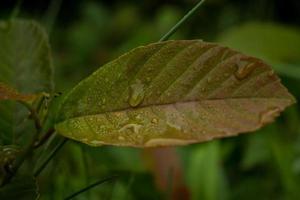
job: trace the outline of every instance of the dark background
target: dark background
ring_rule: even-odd
[[[153,150],[144,150],[128,148],[108,147],[95,148],[72,142],[68,143],[51,163],[39,181],[41,185],[41,199],[60,199],[88,184],[114,174],[120,175],[114,182],[101,185],[80,196],[78,199],[174,199],[234,199],[300,199],[300,115],[298,106],[295,105],[285,111],[283,115],[272,124],[255,133],[211,142],[173,149]],[[157,41],[198,1],[192,0],[151,0],[141,1],[109,0],[105,1],[75,0],[24,0],[19,8],[18,17],[38,20],[48,31],[53,51],[55,67],[56,92],[66,92],[85,77],[102,65],[129,50],[140,45]],[[197,13],[182,26],[171,39],[191,39],[198,38],[223,44],[261,58],[272,64],[284,83],[299,100],[300,92],[300,0],[207,0]],[[0,19],[7,19],[17,7],[19,1],[7,0],[0,0]],[[170,170],[162,171],[169,166]]]

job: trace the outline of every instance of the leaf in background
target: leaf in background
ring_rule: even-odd
[[[212,139],[231,136],[246,132],[253,131],[272,121],[283,110],[294,102],[294,98],[290,95],[285,87],[281,85],[279,78],[275,75],[270,67],[260,60],[212,43],[208,43],[197,40],[181,40],[157,43],[137,48],[107,64],[80,83],[62,98],[56,121],[56,128],[58,132],[67,137],[95,146],[106,144],[126,146],[145,147],[177,145],[207,141]]]
[[[47,36],[44,30],[36,23],[32,21],[22,20],[12,20],[10,21],[0,21],[0,81],[17,89],[18,92],[32,94],[42,92],[51,92],[52,88],[52,62],[50,54],[50,49]],[[25,110],[21,107],[12,102],[0,102],[0,144],[9,144],[13,143],[14,138],[21,126],[25,126],[22,122],[27,114]]]
[[[5,187],[0,188],[0,199],[7,200],[34,200],[39,198],[39,195],[37,183],[35,178],[31,176],[25,175],[24,176],[20,176],[13,179],[11,183],[4,186]]]
[[[187,179],[190,186],[191,194],[193,200],[201,199],[210,200],[224,199],[228,199],[229,193],[228,188],[228,184],[226,181],[224,172],[222,167],[221,160],[222,160],[220,150],[220,146],[218,142],[211,142],[213,143],[208,143],[198,146],[192,153],[189,158],[189,162],[187,172]]]
[[[18,101],[27,102],[29,103],[34,101],[38,95],[21,94],[19,93],[14,89],[0,82],[0,101],[3,100],[14,100]]]
[[[300,29],[292,27],[275,24],[268,23],[250,22],[237,27],[235,27],[226,31],[219,36],[218,42],[224,44],[248,54],[252,55],[265,60],[271,64],[280,74],[295,78],[300,79],[300,33]]]

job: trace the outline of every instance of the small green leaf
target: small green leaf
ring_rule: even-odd
[[[56,121],[56,128],[58,132],[67,137],[95,146],[104,144],[141,147],[147,147],[173,145],[180,145],[206,141],[216,138],[232,136],[237,134],[256,130],[273,120],[282,111],[296,100],[291,96],[270,67],[261,60],[247,56],[233,50],[212,43],[208,43],[197,40],[181,40],[156,43],[136,48],[104,66],[80,83],[62,98]]]
[[[52,84],[52,63],[47,35],[41,26],[39,26],[36,22],[25,20],[11,20],[9,21],[0,21],[0,82],[11,86],[21,93],[28,94],[34,94],[42,92],[51,92],[53,87]],[[0,144],[10,144],[14,142],[16,135],[20,134],[18,130],[25,130],[19,126],[25,126],[24,119],[28,114],[26,110],[13,102],[1,101],[0,104]],[[21,134],[25,135],[24,132]]]
[[[34,200],[39,198],[39,196],[38,187],[35,178],[32,176],[24,175],[15,178],[8,184],[0,188],[0,199],[7,200]]]

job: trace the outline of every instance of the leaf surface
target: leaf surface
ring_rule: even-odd
[[[39,195],[38,188],[36,180],[33,176],[25,175],[20,175],[12,180],[12,182],[8,184],[1,188],[0,189],[0,199],[7,200],[11,199],[16,200],[34,200],[39,198]]]
[[[37,95],[29,94],[22,94],[15,90],[15,89],[8,86],[0,82],[0,101],[3,100],[13,100],[25,102],[32,102],[36,99]]]
[[[44,30],[35,22],[27,20],[11,20],[9,21],[0,21],[0,82],[11,86],[21,93],[28,94],[33,94],[41,92],[51,92],[52,88],[52,63],[50,53],[50,49],[47,36]],[[2,101],[0,104],[0,144],[12,144],[16,134],[19,134],[21,124],[23,124],[24,118],[27,114],[26,110],[13,102]]]
[[[56,129],[64,136],[95,146],[106,144],[126,146],[145,147],[177,145],[207,141],[216,138],[231,136],[255,130],[272,121],[283,110],[294,102],[294,98],[291,96],[270,67],[261,60],[244,55],[236,51],[212,43],[208,43],[197,40],[179,40],[156,43],[136,48],[128,53],[105,65],[80,83],[62,98],[56,121]]]

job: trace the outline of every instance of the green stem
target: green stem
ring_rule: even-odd
[[[169,38],[170,37],[177,31],[182,24],[186,22],[186,20],[192,16],[201,6],[205,1],[206,0],[200,0],[187,14],[183,16],[183,18],[179,21],[158,41],[160,42],[168,40]]]
[[[116,174],[115,176],[112,176],[98,181],[80,190],[65,198],[65,200],[69,200],[72,199],[77,196],[93,188],[94,187],[95,187],[103,183],[114,180],[116,178],[117,178]]]
[[[64,145],[68,140],[67,138],[63,138],[63,139],[55,148],[49,155],[47,158],[41,165],[34,173],[35,178],[36,177],[40,175],[40,174],[45,168],[52,159],[56,154]]]

